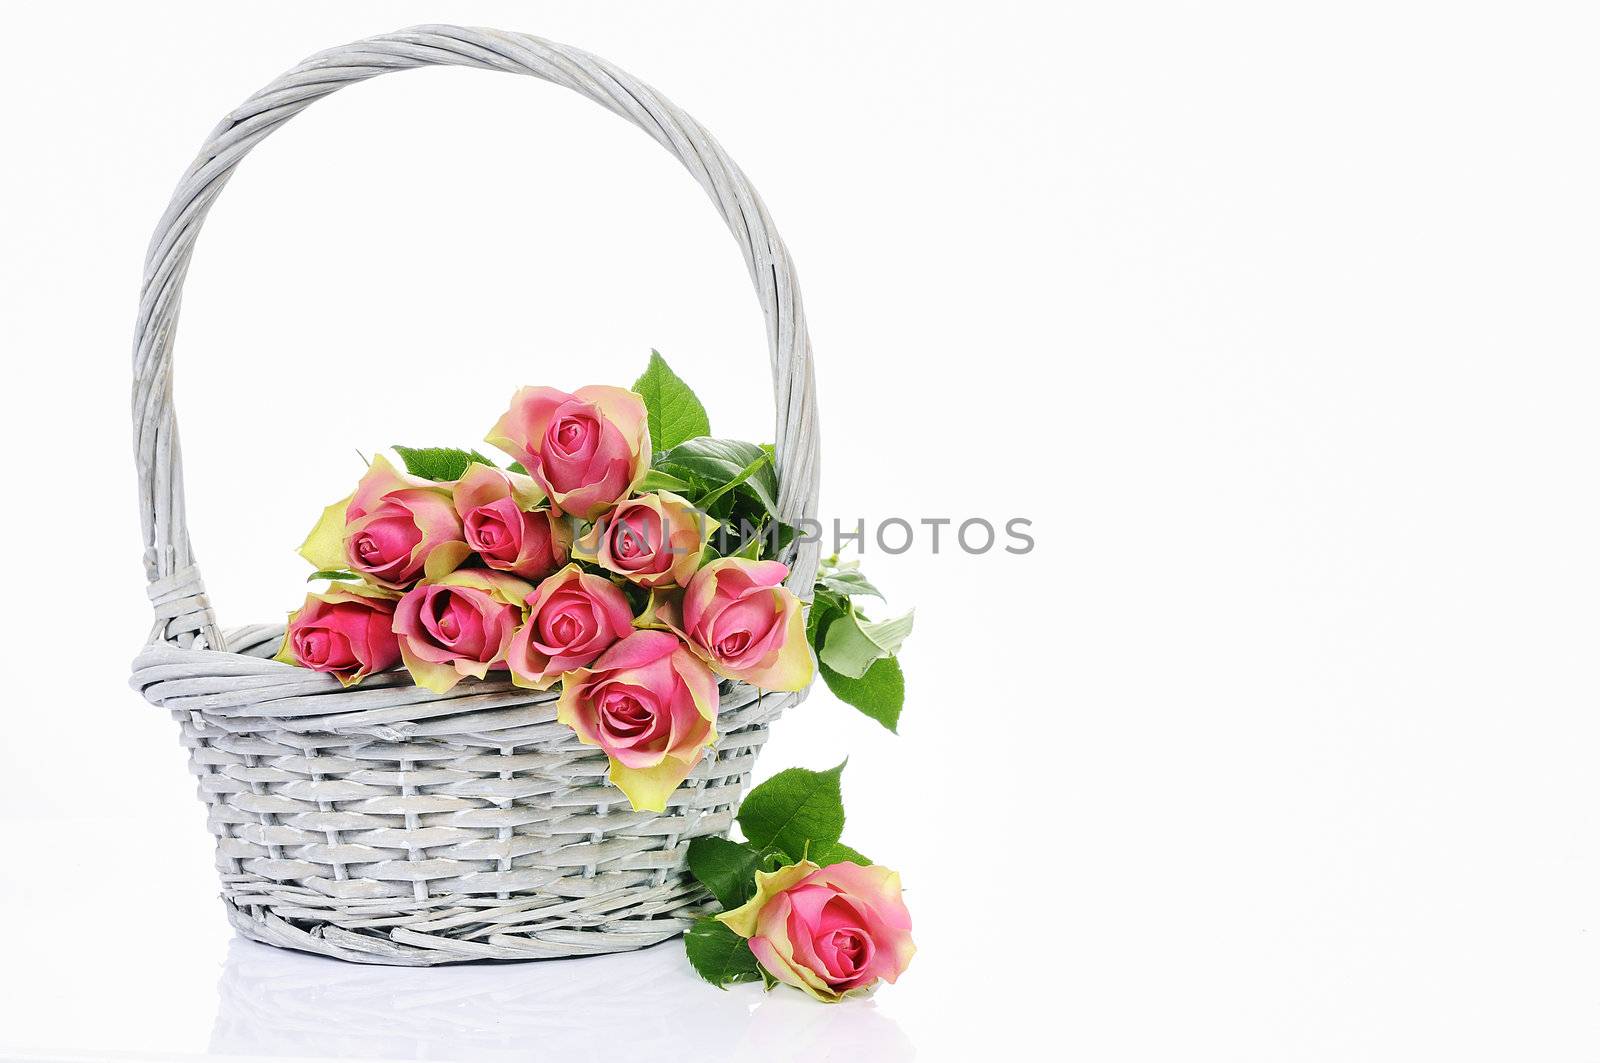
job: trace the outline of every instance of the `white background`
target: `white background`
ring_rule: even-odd
[[[1002,1052],[1093,1060],[1593,1059],[1600,1050],[1596,718],[1600,230],[1597,31],[1583,4],[427,3],[279,3],[21,4],[6,14],[0,228],[5,360],[5,695],[0,700],[0,1048],[28,1053],[442,1058],[1007,1058]],[[697,985],[672,944],[634,957],[426,973],[361,969],[231,941],[215,898],[209,842],[171,721],[124,686],[147,626],[128,439],[128,350],[144,244],[177,178],[215,119],[304,54],[425,20],[495,25],[582,45],[656,85],[715,132],[763,193],[799,264],[819,362],[826,518],[1030,517],[1038,548],[1029,556],[867,552],[867,572],[919,620],[904,656],[911,697],[897,738],[820,692],[779,725],[761,770],[849,761],[847,839],[903,872],[922,950],[901,984],[839,1009]],[[394,442],[473,444],[520,383],[630,382],[653,345],[693,382],[721,434],[765,439],[771,428],[761,323],[741,260],[697,185],[647,138],[582,99],[536,81],[435,69],[387,77],[320,102],[251,155],[219,202],[194,259],[177,355],[195,545],[224,624],[273,619],[297,602],[303,569],[292,547],[360,470],[355,452]]]

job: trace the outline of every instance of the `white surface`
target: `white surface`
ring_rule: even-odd
[[[1595,654],[1600,624],[1597,368],[1600,214],[1593,20],[1579,4],[1132,5],[407,3],[43,6],[8,13],[0,256],[10,400],[0,430],[15,484],[6,508],[8,692],[0,708],[0,1049],[23,1054],[476,1057],[800,1058],[1002,1058],[1008,1050],[1099,1060],[1591,1059],[1600,1051]],[[435,20],[510,26],[589,47],[660,87],[715,132],[760,187],[798,261],[818,351],[827,516],[1034,518],[1039,550],[1027,557],[868,553],[867,571],[919,620],[905,657],[913,698],[896,738],[820,694],[778,728],[762,769],[850,759],[847,839],[903,871],[922,949],[903,983],[849,1008],[698,988],[667,948],[629,959],[427,974],[357,970],[231,943],[213,897],[208,840],[171,724],[122,686],[145,625],[127,434],[126,358],[143,243],[184,163],[218,115],[303,54],[375,31]],[[356,449],[397,441],[472,443],[517,384],[629,381],[655,345],[696,385],[721,433],[759,437],[769,428],[760,327],[738,256],[696,187],[647,139],[570,94],[510,77],[440,70],[383,79],[316,105],[253,155],[220,201],[196,257],[177,357],[197,549],[224,623],[273,618],[296,602],[303,525],[352,478]],[[326,271],[293,275],[284,266],[306,242],[330,247]]]

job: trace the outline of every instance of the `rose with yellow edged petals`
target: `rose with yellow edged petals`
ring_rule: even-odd
[[[601,748],[611,761],[609,780],[622,790],[635,810],[664,812],[669,795],[688,776],[716,735],[715,720],[719,702],[717,680],[708,667],[671,632],[644,630],[634,632],[608,649],[592,666],[565,674],[557,712],[558,720],[573,728],[582,743]]]
[[[611,512],[601,517],[574,546],[572,555],[598,565],[644,587],[686,586],[697,569],[715,522],[682,497],[667,491],[642,495],[620,504]]]
[[[694,574],[679,601],[658,601],[653,613],[685,639],[719,675],[773,691],[805,690],[814,676],[814,663],[806,639],[801,602],[783,585],[789,570],[782,562],[726,558],[711,561]]]
[[[453,495],[455,508],[462,521],[465,541],[487,566],[533,581],[547,576],[565,562],[571,539],[569,524],[546,505],[545,494],[530,477],[474,462],[454,485]]]
[[[650,466],[651,446],[646,406],[639,395],[616,387],[588,386],[570,394],[548,387],[524,387],[515,394],[510,407],[486,438],[488,442],[514,456],[543,487],[556,510],[590,521],[629,493]]]
[[[392,626],[396,603],[394,596],[372,588],[337,583],[324,592],[308,594],[302,607],[290,614],[282,647],[274,659],[285,663],[335,675],[345,687],[354,685],[369,675],[393,668],[402,658]]]
[[[867,990],[880,979],[893,983],[906,968],[916,950],[911,939],[911,916],[903,902],[898,874],[884,867],[841,863],[821,867],[806,860],[771,872],[756,872],[756,895],[741,907],[715,917],[747,941],[753,954],[769,975],[824,1002],[837,1002],[849,993]]]
[[[599,655],[633,630],[632,610],[625,596],[609,579],[582,571],[577,564],[570,564],[543,581],[526,600],[527,620],[514,636],[506,656],[514,685],[541,690],[551,688],[563,673],[592,664]]]
[[[402,590],[424,575],[436,578],[456,568],[470,553],[448,486],[400,473],[381,455],[375,459],[349,499],[328,507],[299,552],[318,569],[349,568],[380,587]]]
[[[491,668],[505,668],[505,656],[523,612],[522,604],[533,588],[528,583],[501,572],[469,568],[421,582],[401,599],[394,614],[393,630],[398,637],[401,657],[416,684],[439,694],[447,693],[464,677],[484,678]]]

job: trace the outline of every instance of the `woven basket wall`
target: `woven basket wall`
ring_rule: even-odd
[[[641,128],[677,157],[709,194],[744,254],[765,317],[775,394],[780,517],[792,523],[815,516],[819,461],[810,347],[792,262],[762,203],[742,173],[704,129],[649,87],[583,51],[520,34],[430,25],[364,40],[311,57],[251,97],[218,125],[181,182],[150,243],[134,347],[133,415],[147,573],[156,626],[134,665],[133,686],[177,720],[208,815],[228,918],[243,934],[263,942],[363,962],[410,965],[596,954],[648,946],[682,932],[707,901],[683,866],[689,838],[726,832],[772,720],[802,697],[723,682],[717,742],[660,814],[635,811],[606,779],[607,759],[555,721],[556,693],[518,689],[504,681],[466,681],[443,697],[414,686],[404,673],[378,676],[346,691],[331,677],[274,662],[282,625],[220,630],[189,543],[172,386],[172,349],[183,280],[203,219],[235,167],[253,146],[317,98],[385,72],[431,65],[456,65],[530,75],[577,91]],[[808,597],[818,548],[806,543],[792,559],[791,589]]]

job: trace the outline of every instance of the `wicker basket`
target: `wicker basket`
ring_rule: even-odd
[[[684,870],[688,839],[726,831],[771,721],[804,695],[763,693],[740,683],[723,683],[717,743],[660,814],[635,811],[606,779],[607,759],[555,721],[555,693],[520,690],[503,681],[465,682],[443,697],[414,686],[403,673],[379,676],[346,691],[334,678],[273,662],[282,626],[219,630],[189,542],[172,389],[171,351],[183,281],[201,224],[234,168],[252,147],[316,99],[379,74],[428,65],[455,65],[527,74],[573,89],[640,127],[680,160],[716,204],[742,250],[765,315],[776,401],[780,516],[791,522],[814,517],[818,469],[816,415],[809,343],[792,263],[761,202],[742,173],[704,129],[645,84],[583,51],[514,33],[429,25],[365,40],[311,57],[253,96],[221,121],[182,180],[150,244],[134,346],[133,412],[147,573],[156,622],[149,643],[134,663],[133,685],[178,721],[208,814],[228,917],[243,934],[266,943],[362,962],[409,965],[572,956],[635,949],[681,933],[706,899]],[[814,544],[792,558],[791,588],[806,596],[817,564]]]

